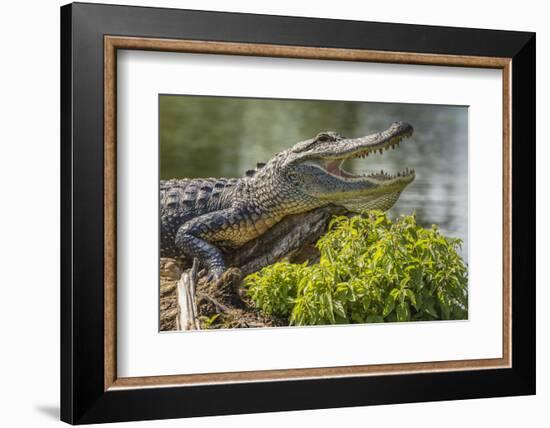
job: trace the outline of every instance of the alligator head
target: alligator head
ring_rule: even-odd
[[[280,187],[282,180],[289,198],[299,199],[301,194],[310,205],[321,205],[333,204],[342,206],[353,212],[372,209],[386,210],[392,207],[405,187],[415,179],[415,171],[406,169],[393,175],[383,171],[374,172],[363,175],[355,175],[347,171],[342,167],[345,160],[353,158],[364,158],[375,153],[382,153],[391,148],[395,149],[403,139],[410,137],[413,132],[412,126],[403,122],[395,122],[385,131],[358,138],[347,138],[334,132],[321,132],[314,138],[297,143],[292,148],[280,153],[262,169],[266,172],[270,170],[277,170],[277,180]]]

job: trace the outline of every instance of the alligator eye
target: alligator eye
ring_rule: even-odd
[[[298,174],[294,172],[290,172],[289,174],[288,172],[288,179],[293,183],[297,183],[299,180]]]
[[[332,140],[332,137],[328,134],[322,133],[317,136],[317,141],[325,142],[328,141]]]

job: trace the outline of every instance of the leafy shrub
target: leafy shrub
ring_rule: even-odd
[[[371,212],[350,218],[343,216],[334,218],[329,225],[329,231],[316,243],[321,255],[318,264],[293,264],[284,261],[267,267],[247,277],[244,282],[249,296],[264,313],[288,318],[290,325],[312,325],[450,319],[467,319],[467,267],[457,252],[462,244],[461,239],[444,237],[434,225],[430,230],[418,226],[414,215],[402,216],[393,222],[382,212]]]

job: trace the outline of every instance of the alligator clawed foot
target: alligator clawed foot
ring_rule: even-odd
[[[221,278],[223,275],[225,271],[223,268],[211,268],[206,272],[206,282],[218,282]]]
[[[208,282],[216,282],[223,276],[224,270],[222,269],[210,269],[202,268],[198,273],[198,278],[203,281]]]

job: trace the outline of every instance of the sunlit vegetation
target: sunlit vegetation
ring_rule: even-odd
[[[462,243],[460,239],[444,237],[435,225],[428,230],[418,226],[414,215],[402,216],[392,221],[382,212],[372,212],[349,218],[344,216],[333,219],[326,234],[316,243],[321,256],[318,264],[292,264],[283,260],[245,278],[244,284],[250,297],[258,308],[267,315],[274,315],[287,318],[290,325],[311,325],[467,319],[468,288],[467,267],[458,252]]]

